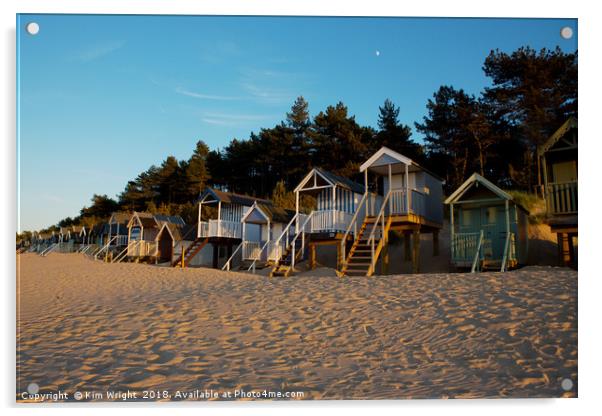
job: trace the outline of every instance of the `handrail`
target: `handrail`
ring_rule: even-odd
[[[501,267],[501,272],[505,272],[507,270],[508,254],[510,247],[510,241],[513,235],[513,233],[508,233],[506,239],[504,249],[504,254]]]
[[[368,199],[367,197],[369,193],[366,191],[362,197],[359,203],[342,239],[340,244],[341,246],[342,260],[346,262],[346,244],[347,238],[350,233],[352,227],[355,223],[354,231],[354,235],[357,239],[357,221],[358,215],[364,203],[365,205]],[[367,213],[367,206],[366,208],[366,215]]]
[[[100,254],[104,251],[108,249],[108,248],[115,239],[117,239],[118,235],[116,235],[107,242],[94,256],[95,260],[99,259],[98,258],[99,253]]]
[[[145,240],[136,240],[138,241],[131,242],[113,259],[112,259],[111,263],[121,262],[121,261],[127,254],[131,247],[132,249],[138,245]]]
[[[40,255],[45,257],[46,256],[51,252],[57,247],[59,243],[54,243],[52,244],[41,252]]]
[[[303,250],[305,245],[305,228],[307,224],[311,219],[315,211],[312,211],[308,216],[305,221],[301,227],[301,230],[297,233],[293,239],[293,240],[288,244],[292,246],[291,261],[291,269],[294,269],[295,259],[296,254],[295,251],[295,242],[299,236],[300,234],[302,237],[302,241],[301,250]]]
[[[230,264],[232,260],[236,254],[242,247],[244,242],[241,242],[224,265],[221,270],[225,270],[230,271],[231,266]]]
[[[385,229],[384,216],[385,208],[387,207],[387,203],[389,199],[391,194],[391,189],[389,191],[383,200],[381,208],[375,220],[374,225],[370,234],[368,238],[367,242],[371,247],[371,268],[373,271],[376,265],[375,252],[375,246],[374,248],[375,240],[375,232],[377,228],[378,223],[382,217],[382,234],[381,238],[385,238],[384,233]]]
[[[480,254],[481,249],[484,235],[484,232],[485,231],[481,230],[477,246],[477,249],[475,253],[474,259],[472,264],[471,273],[475,273]]]
[[[282,238],[287,235],[286,246],[288,246],[288,235],[290,231],[291,226],[295,223],[297,219],[300,214],[301,213],[297,212],[284,229],[274,244],[277,245],[281,242]],[[254,260],[251,264],[247,270],[248,272],[252,269],[255,270],[255,265],[258,259],[254,259]],[[262,247],[259,253],[259,258],[261,258],[261,255],[266,246],[268,245],[269,241],[267,241]],[[276,265],[278,264],[280,259],[276,259]]]
[[[175,244],[173,249],[173,253],[176,253],[178,246],[182,246],[182,253],[183,255],[186,250],[183,245],[186,237],[193,231],[197,231],[197,235],[198,233],[199,226],[197,224],[197,227],[192,227],[182,236],[180,241],[176,244]],[[196,240],[196,235],[195,238]],[[182,261],[181,259],[180,262]]]
[[[256,263],[261,257],[261,255],[266,246],[271,242],[267,240],[261,248],[259,253],[258,258],[254,259],[250,266],[247,269],[247,271],[250,271],[252,269],[254,272]]]

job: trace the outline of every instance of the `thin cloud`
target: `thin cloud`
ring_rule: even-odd
[[[108,43],[96,45],[83,52],[79,55],[79,59],[83,62],[90,62],[110,54],[120,49],[125,45],[125,41],[116,41]]]
[[[225,101],[230,101],[239,100],[243,98],[241,97],[232,96],[216,95],[206,94],[187,90],[180,87],[177,87],[175,91],[176,93],[187,96],[200,99],[214,100]]]
[[[264,121],[273,117],[269,115],[245,114],[217,113],[203,113],[201,119],[205,123],[217,125],[235,125],[258,121]]]
[[[257,86],[257,84],[246,82],[242,82],[241,86],[248,94],[258,101],[275,104],[281,103],[288,102],[292,100],[294,95],[291,91],[283,89]]]

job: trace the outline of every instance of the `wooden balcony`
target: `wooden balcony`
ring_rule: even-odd
[[[314,211],[314,212],[310,221],[310,233],[333,232],[345,232],[353,217],[353,213],[350,213],[338,210],[334,210],[326,210]]]
[[[572,182],[554,183],[548,183],[546,186],[546,205],[548,214],[555,215],[562,215],[577,214],[578,206],[577,181]]]
[[[242,224],[239,222],[220,220],[211,220],[207,221],[200,221],[198,229],[198,238],[217,237],[240,239],[242,236]]]

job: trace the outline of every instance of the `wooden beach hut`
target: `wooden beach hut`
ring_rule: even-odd
[[[295,211],[277,207],[270,203],[260,202],[256,201],[241,219],[242,225],[242,232],[241,255],[243,262],[250,262],[249,267],[261,266],[273,263],[281,257],[284,249],[283,244],[283,240],[276,241],[286,227],[295,217]]]
[[[447,198],[445,202],[450,208],[450,216],[451,262],[455,267],[475,270],[493,269],[503,271],[521,264],[525,264],[528,252],[528,211],[514,200],[511,195],[505,192],[480,175],[475,173]]]
[[[336,264],[331,265],[337,268],[341,260],[340,243],[353,217],[365,191],[364,186],[344,177],[340,176],[319,168],[314,168],[304,177],[294,190],[296,201],[296,210],[294,220],[289,223],[274,244],[280,245],[282,253],[280,257],[273,266],[270,276],[289,276],[295,269],[295,265],[308,256],[310,268],[314,268],[316,264],[316,253],[319,247],[331,246],[336,248],[337,254]],[[314,207],[308,215],[300,211],[300,200],[302,195],[308,195],[314,198],[316,202]]]
[[[564,265],[576,266],[576,260],[575,243],[578,236],[578,126],[576,118],[569,118],[538,150],[538,154],[542,171],[544,196],[546,202],[547,220],[552,232],[557,234],[560,263]]]
[[[182,226],[186,224],[180,216],[155,215],[147,212],[134,212],[131,217],[128,223],[128,244],[123,254],[117,256],[116,261],[120,261],[125,257],[137,260],[144,259],[157,261],[158,247],[157,237],[162,226],[167,223]]]
[[[404,234],[405,256],[406,260],[412,260],[414,273],[419,273],[420,233],[429,233],[433,235],[433,255],[438,255],[438,235],[443,223],[443,199],[442,180],[438,177],[407,157],[383,146],[359,167],[364,176],[365,187],[367,191],[372,183],[376,196],[366,191],[355,211],[365,212],[365,216],[357,215],[350,222],[345,235],[341,241],[341,247],[343,252],[342,265],[339,271],[339,276],[352,275],[364,275],[369,276],[375,273],[378,261],[381,260],[381,272],[385,275],[388,271],[389,255],[388,257],[389,231],[393,230]],[[349,235],[354,230],[351,247],[347,248]]]
[[[128,235],[129,231],[128,226],[133,214],[126,212],[113,212],[102,232],[102,240],[104,244],[110,243],[111,246],[118,248],[127,246],[129,240]]]
[[[211,264],[212,268],[218,268],[223,259],[224,265],[232,255],[234,247],[240,245],[242,241],[242,218],[255,202],[269,204],[268,200],[253,197],[224,191],[208,187],[201,194],[198,200],[198,218],[197,237],[193,243],[186,249],[183,262],[183,267],[195,263],[195,257],[206,247],[211,247]],[[182,266],[182,260],[176,260],[174,266]]]
[[[171,265],[181,260],[182,251],[192,244],[196,237],[196,225],[190,225],[177,222],[163,221],[160,229],[155,239],[157,243],[157,261],[161,263],[167,262]]]

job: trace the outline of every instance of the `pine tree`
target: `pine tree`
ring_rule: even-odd
[[[203,140],[199,140],[193,153],[187,164],[185,171],[185,175],[187,186],[187,195],[189,199],[195,199],[206,186],[211,177],[207,165],[207,160],[209,153],[209,149]]]

